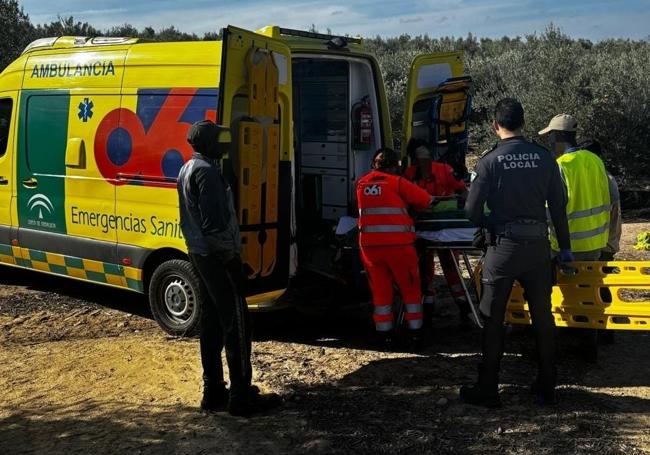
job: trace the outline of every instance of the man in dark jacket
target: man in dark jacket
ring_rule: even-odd
[[[252,372],[251,361],[251,339],[250,322],[244,292],[245,278],[240,254],[241,244],[239,228],[231,189],[222,174],[219,162],[226,150],[228,143],[224,138],[230,132],[207,119],[196,123],[190,128],[187,139],[195,151],[192,157],[181,169],[177,180],[181,226],[191,262],[198,273],[202,286],[200,351],[203,370],[204,389],[201,410],[216,411],[227,409],[230,414],[244,416],[267,410],[280,404],[280,397],[275,394],[260,394],[259,389],[251,385]],[[226,388],[220,354],[225,345],[230,379],[230,391]]]
[[[501,405],[498,393],[498,376],[503,349],[504,331],[503,323],[508,299],[515,279],[523,286],[528,303],[539,354],[539,373],[534,389],[539,404],[552,404],[555,400],[555,330],[551,307],[552,271],[546,212],[547,205],[554,225],[560,248],[559,259],[568,262],[574,260],[570,247],[568,223],[565,210],[567,199],[558,166],[550,152],[540,146],[526,140],[523,136],[524,112],[520,103],[513,99],[503,99],[496,105],[493,127],[500,140],[498,144],[481,158],[476,167],[476,178],[471,186],[465,209],[469,219],[489,232],[487,251],[484,259],[482,281],[483,291],[479,308],[484,318],[482,357],[477,384],[473,387],[461,387],[460,398],[472,404],[494,407]],[[483,212],[486,204],[491,212],[487,215]]]

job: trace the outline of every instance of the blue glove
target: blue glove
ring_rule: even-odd
[[[565,263],[574,262],[575,260],[574,256],[571,250],[569,249],[565,249],[560,251],[558,257],[558,261],[561,263]]]

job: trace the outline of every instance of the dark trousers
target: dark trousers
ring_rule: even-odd
[[[555,338],[555,327],[551,309],[552,273],[548,241],[516,241],[499,237],[495,246],[489,246],[484,260],[482,282],[483,291],[480,304],[480,310],[484,317],[484,326],[482,340],[482,363],[479,370],[479,384],[486,394],[497,394],[500,363],[504,349],[504,319],[507,304],[515,279],[521,284],[525,291],[524,295],[528,303],[538,352],[539,366],[537,385],[543,391],[551,391],[555,386],[556,379],[555,358],[556,345]]]
[[[203,378],[206,383],[216,386],[224,384],[224,375],[221,358],[221,351],[225,348],[231,386],[231,396],[245,396],[249,391],[252,377],[251,356],[251,325],[247,306],[243,293],[243,285],[244,279],[240,261],[236,260],[239,265],[226,267],[214,254],[205,256],[190,254],[190,260],[200,276],[203,298],[201,323],[200,348],[203,371]]]

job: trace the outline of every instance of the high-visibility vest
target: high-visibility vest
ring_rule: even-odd
[[[399,176],[378,171],[372,171],[357,181],[356,193],[359,210],[359,219],[358,223],[360,232],[359,239],[361,247],[374,246],[409,245],[413,244],[416,238],[414,223],[408,212],[407,200],[414,200],[421,199],[424,203],[419,205],[426,207],[431,198],[425,191],[403,178]]]
[[[611,205],[608,180],[604,164],[598,156],[587,150],[579,150],[561,155],[557,160],[567,188],[568,194],[567,215],[569,226],[572,252],[583,252],[599,250],[606,247],[609,235],[610,215]],[[550,232],[551,245],[554,250],[559,250],[557,239],[554,232]]]

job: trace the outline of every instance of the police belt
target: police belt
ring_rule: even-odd
[[[541,222],[536,220],[518,220],[518,221],[507,223],[504,225],[496,226],[494,230],[489,230],[487,240],[489,244],[494,244],[499,237],[517,241],[537,241],[548,238],[548,226],[545,222]]]

